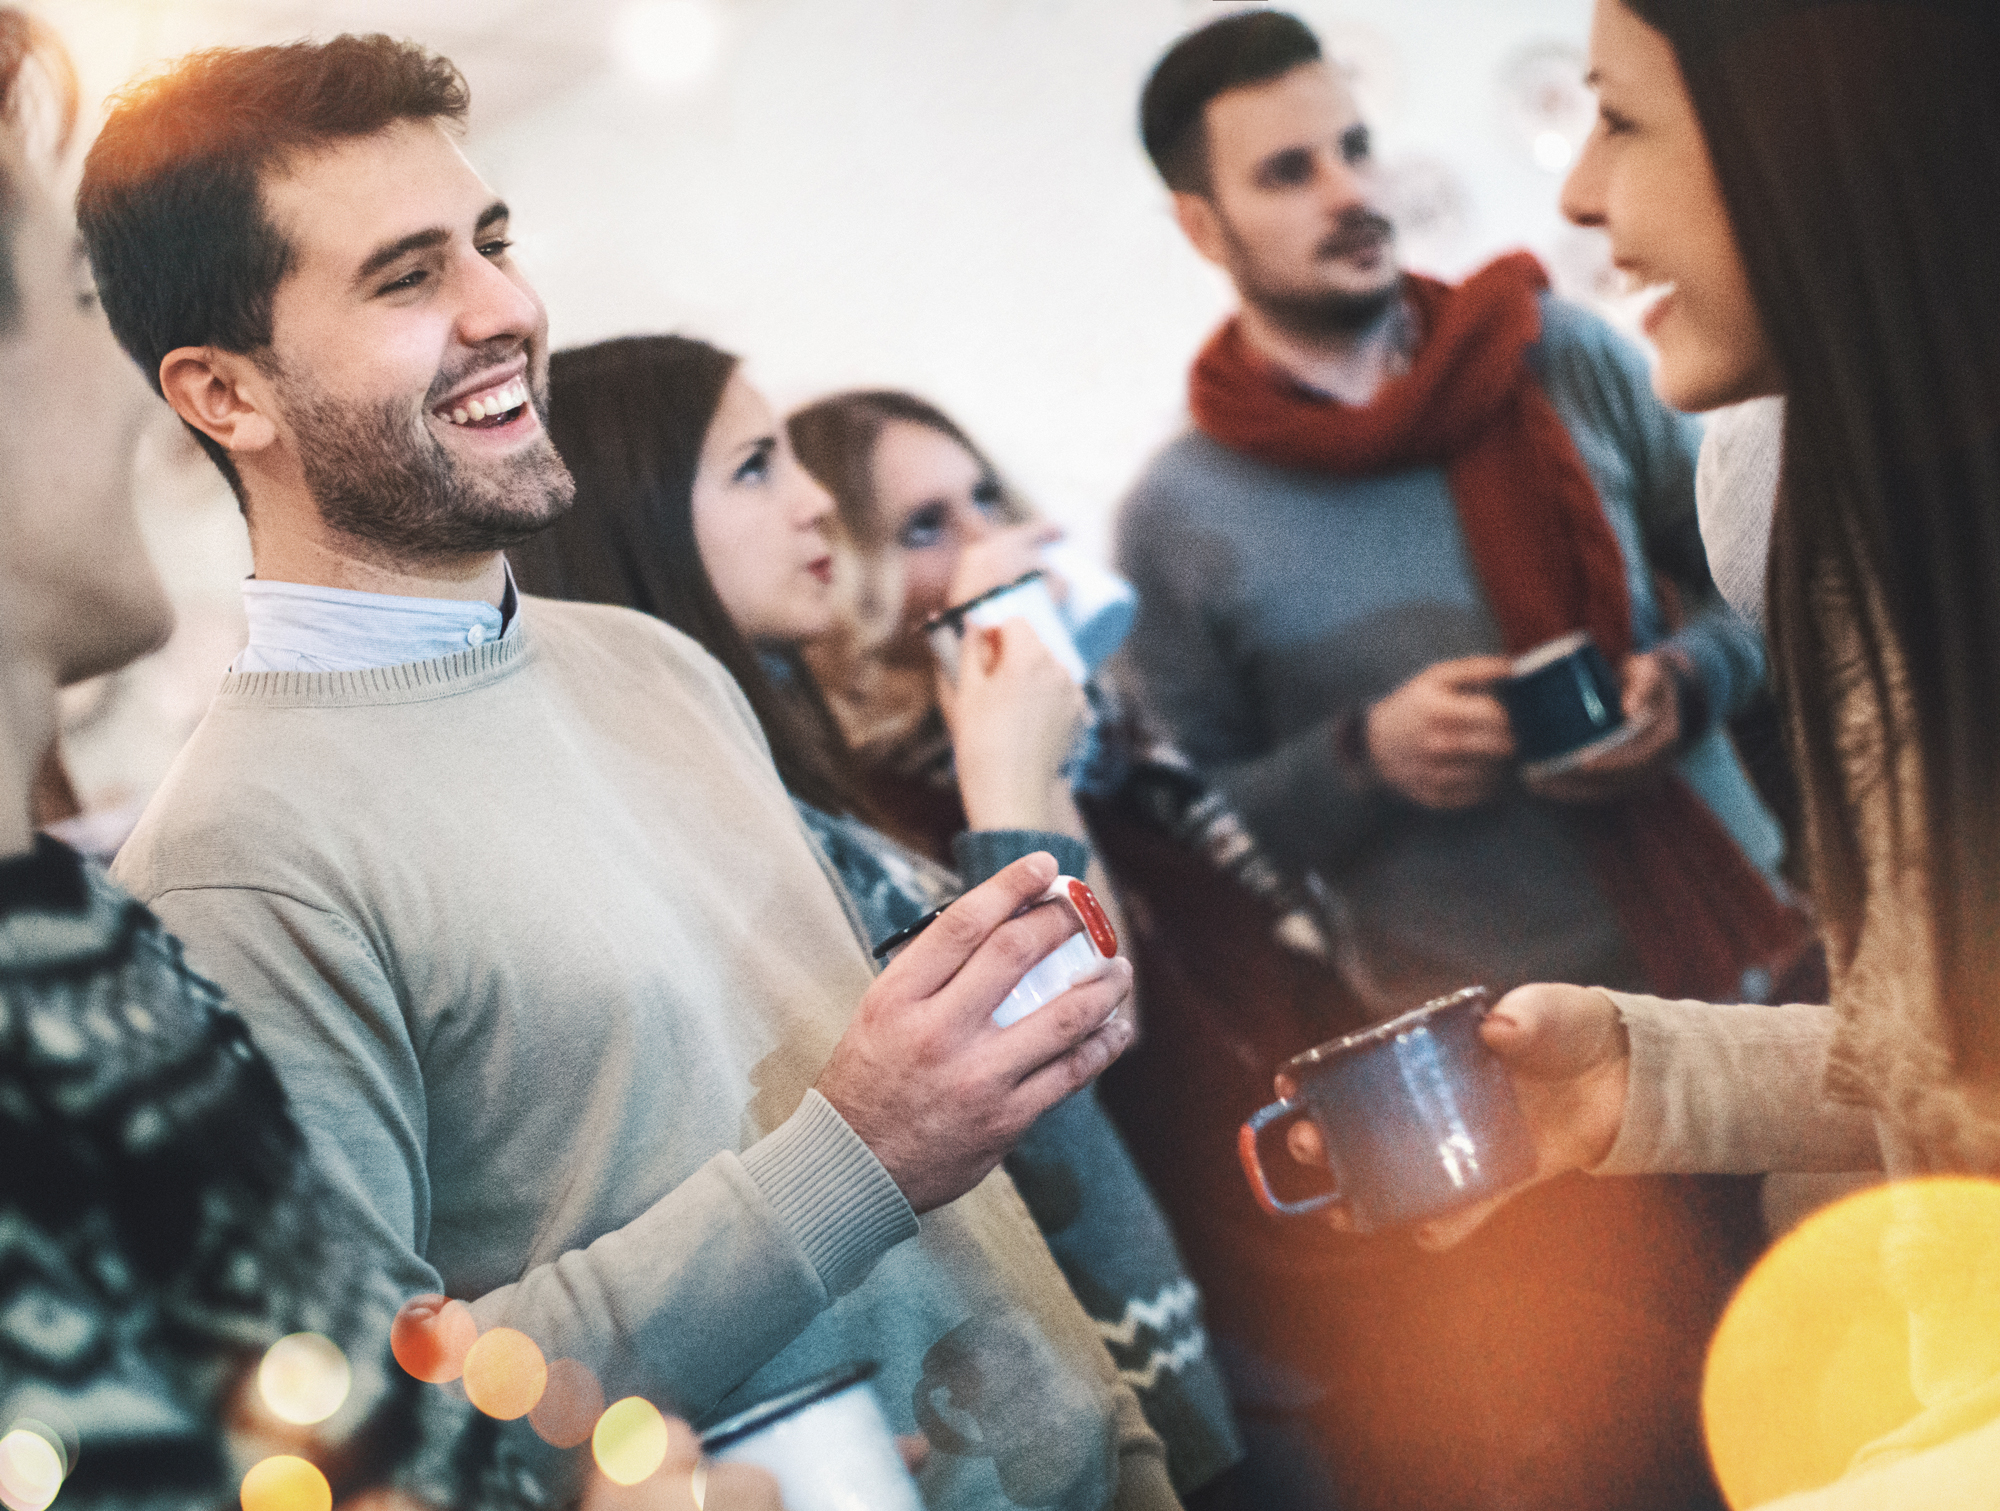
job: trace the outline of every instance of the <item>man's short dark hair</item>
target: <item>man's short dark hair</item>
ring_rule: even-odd
[[[202,345],[253,356],[271,346],[274,291],[292,266],[294,250],[266,213],[261,187],[265,174],[296,156],[341,140],[369,136],[401,120],[462,122],[470,102],[465,80],[453,64],[417,45],[378,34],[268,47],[201,51],[120,93],[88,154],[78,198],[78,220],[113,334],[159,390],[159,366],[168,351]],[[242,485],[222,446],[195,432],[241,500]]]
[[[1232,14],[1186,35],[1164,55],[1147,81],[1140,101],[1140,130],[1145,149],[1167,186],[1178,192],[1205,194],[1210,188],[1205,113],[1207,103],[1229,90],[1272,80],[1301,65],[1322,60],[1320,41],[1304,23],[1283,11],[1259,10]]]

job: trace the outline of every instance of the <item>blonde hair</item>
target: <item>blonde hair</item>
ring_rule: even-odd
[[[787,421],[790,440],[799,459],[835,499],[839,526],[835,536],[837,627],[805,648],[804,657],[849,745],[865,767],[909,769],[934,757],[942,731],[937,713],[933,663],[927,646],[906,634],[901,554],[880,508],[873,466],[882,429],[897,421],[922,425],[961,445],[1000,486],[1000,518],[1011,524],[1034,519],[1034,512],[1000,477],[985,454],[955,422],[929,402],[897,390],[856,390],[832,395],[800,409]]]

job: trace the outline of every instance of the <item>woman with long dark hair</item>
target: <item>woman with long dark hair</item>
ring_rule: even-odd
[[[873,939],[881,940],[1023,854],[1047,849],[1074,875],[1089,864],[1086,845],[1049,819],[1048,801],[1083,709],[1080,691],[1021,620],[972,639],[946,709],[961,754],[976,746],[981,757],[959,767],[978,826],[951,844],[959,876],[875,828],[846,742],[804,660],[808,647],[840,630],[830,526],[834,503],[794,457],[784,429],[728,353],[687,337],[631,337],[553,355],[549,431],[577,481],[576,504],[558,524],[509,554],[524,591],[637,608],[696,638],[736,679],[765,729],[774,760],[811,832]],[[1216,1476],[1237,1454],[1234,1432],[1199,1322],[1199,1304],[1159,1212],[1089,1088],[1043,1114],[1007,1162],[1066,1276],[1167,1445],[1170,1474],[1182,1493]],[[954,1452],[951,1426],[941,1418],[925,1424],[937,1446]]]
[[[1619,266],[1657,290],[1645,322],[1660,354],[1656,386],[1672,404],[1698,410],[1781,392],[1786,397],[1782,466],[1768,577],[1768,617],[1802,793],[1810,879],[1832,965],[1832,1007],[1722,1008],[1559,986],[1526,986],[1502,1001],[1487,1027],[1541,1143],[1541,1170],[1853,1170],[2000,1174],[2000,454],[2000,291],[1990,273],[2000,217],[2000,9],[1966,0],[1598,0],[1591,48],[1601,119],[1564,192],[1570,218],[1606,230]],[[1450,1242],[1485,1214],[1436,1224],[1431,1241]]]

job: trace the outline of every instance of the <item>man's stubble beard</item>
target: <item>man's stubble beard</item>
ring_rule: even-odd
[[[540,531],[563,514],[574,500],[574,482],[549,439],[546,384],[532,391],[531,400],[542,425],[537,441],[489,473],[465,469],[420,419],[413,429],[407,408],[391,400],[376,406],[340,403],[288,376],[279,382],[297,441],[306,486],[326,526],[376,548],[392,561],[423,564],[502,550]]]
[[[1401,306],[1402,276],[1394,267],[1382,288],[1364,291],[1320,290],[1303,291],[1279,287],[1265,278],[1254,249],[1217,206],[1219,225],[1231,252],[1231,276],[1243,301],[1280,329],[1305,341],[1348,340],[1369,332]],[[1370,214],[1362,217],[1388,227],[1384,218]]]

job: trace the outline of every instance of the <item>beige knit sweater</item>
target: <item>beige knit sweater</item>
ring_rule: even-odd
[[[944,1424],[954,1451],[934,1453],[922,1486],[932,1508],[1174,1506],[1158,1445],[1004,1174],[919,1221],[862,1141],[812,1087],[872,973],[734,683],[688,639],[637,613],[528,599],[519,635],[439,660],[355,673],[231,675],[118,862],[117,875],[186,941],[191,964],[224,986],[276,1066],[357,1235],[381,1247],[405,1288],[472,1298],[484,1327],[504,1321],[596,1372],[609,1400],[634,1392],[710,1419],[850,1358],[879,1360],[878,1391],[897,1430]]]

